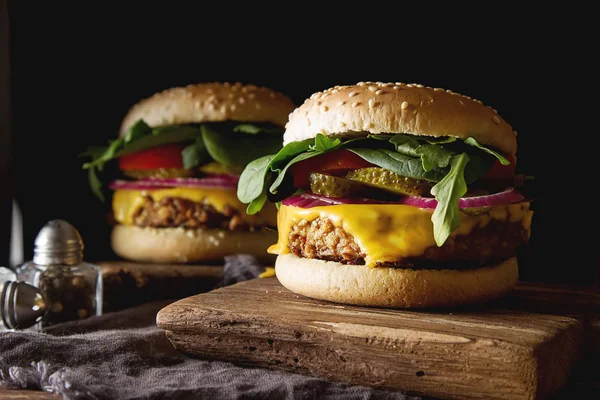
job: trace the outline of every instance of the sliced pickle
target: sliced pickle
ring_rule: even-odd
[[[133,178],[139,179],[148,178],[171,178],[186,177],[190,177],[194,175],[194,170],[181,169],[177,168],[159,168],[161,169],[137,170],[132,170],[124,171],[124,174]]]
[[[369,186],[378,188],[392,193],[415,196],[425,196],[429,194],[433,184],[432,182],[402,176],[386,169],[374,167],[363,168],[348,172],[346,178],[352,181],[359,182]]]
[[[202,172],[212,174],[233,174],[231,175],[241,174],[242,169],[234,167],[229,167],[217,162],[210,162],[199,167],[198,169]]]
[[[327,175],[319,173],[311,173],[309,179],[311,191],[316,194],[332,197],[350,197],[348,196],[364,193],[367,188],[360,183],[349,180],[344,178]]]

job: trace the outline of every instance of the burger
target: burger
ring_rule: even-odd
[[[441,307],[488,301],[506,294],[518,280],[517,252],[529,243],[532,215],[531,177],[516,174],[517,134],[495,110],[470,97],[447,90],[417,84],[361,82],[355,85],[337,86],[315,93],[291,114],[287,122],[281,151],[255,159],[242,172],[238,187],[238,197],[253,212],[259,211],[265,197],[278,206],[278,241],[267,250],[276,256],[275,273],[282,285],[294,292],[313,298],[348,304],[403,308]]]
[[[274,204],[264,202],[246,213],[246,205],[237,200],[236,191],[239,175],[250,161],[281,149],[284,126],[294,105],[288,96],[265,87],[215,82],[197,84],[167,89],[137,103],[128,112],[122,121],[118,138],[110,141],[107,146],[91,147],[82,155],[90,159],[82,166],[88,171],[92,191],[101,199],[112,196],[112,220],[111,247],[117,255],[128,260],[161,263],[215,262],[232,253],[249,253],[262,261],[275,258],[265,250],[276,238],[276,209]],[[106,190],[101,181],[111,179]]]

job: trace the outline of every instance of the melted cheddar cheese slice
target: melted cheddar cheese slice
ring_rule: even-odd
[[[235,190],[218,188],[179,188],[154,189],[150,190],[136,190],[122,189],[114,191],[112,203],[114,216],[117,222],[127,225],[134,225],[134,217],[139,209],[144,203],[144,196],[148,196],[157,202],[164,198],[170,197],[175,198],[180,198],[200,203],[212,205],[217,211],[222,213],[227,205],[237,210],[243,221],[252,226],[259,226],[261,225],[276,226],[276,215],[277,211],[274,205],[270,203],[266,204],[262,211],[254,215],[249,215],[245,213],[246,206],[238,200]]]
[[[406,257],[422,255],[427,248],[436,245],[433,234],[433,225],[431,221],[433,210],[404,205],[376,204],[361,205],[346,204],[342,205],[324,206],[310,208],[303,208],[281,205],[278,216],[278,243],[270,247],[268,251],[272,254],[289,254],[288,238],[293,225],[303,220],[311,221],[317,218],[329,218],[334,225],[341,227],[353,237],[366,256],[365,261],[368,266],[374,266],[376,262],[390,262]],[[451,237],[468,234],[478,226],[483,227],[493,220],[499,220],[511,222],[520,222],[529,235],[532,215],[529,201],[513,204],[493,207],[487,212],[473,216],[460,210],[461,226],[452,233]]]

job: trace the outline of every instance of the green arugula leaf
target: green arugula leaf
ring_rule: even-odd
[[[493,155],[504,165],[509,165],[510,163],[508,160],[499,153],[484,146],[483,146],[477,142],[474,138],[470,137],[464,141],[464,142],[469,145],[474,146],[488,153]]]
[[[197,137],[195,142],[185,147],[182,153],[182,161],[184,169],[190,169],[195,167],[204,161],[208,158],[208,153],[204,144],[202,137]]]
[[[234,132],[239,132],[249,134],[257,134],[261,133],[272,134],[282,135],[285,129],[281,127],[265,127],[247,123],[248,124],[242,124],[236,125],[233,129]]]
[[[380,167],[391,171],[403,176],[419,179],[423,179],[436,182],[442,179],[447,172],[444,170],[434,169],[427,171],[423,168],[422,162],[420,158],[413,157],[387,149],[356,149],[352,148],[348,151],[351,151],[367,161]]]
[[[416,150],[422,145],[416,138],[405,135],[396,135],[390,139],[389,142],[395,145],[396,151],[405,155],[413,157],[420,157]]]
[[[326,152],[333,149],[337,147],[341,144],[341,140],[338,138],[332,140],[320,133],[316,135],[314,141],[314,145],[310,146],[310,149],[321,152]]]
[[[92,191],[103,203],[105,200],[105,198],[101,190],[102,185],[96,174],[95,168],[91,167],[88,171],[88,180]]]
[[[455,137],[449,136],[445,137],[444,136],[440,137],[427,137],[425,140],[430,144],[446,144],[456,142],[457,138]]]
[[[469,157],[465,152],[452,157],[450,172],[431,189],[431,194],[434,195],[438,203],[431,219],[433,224],[434,238],[438,246],[442,246],[453,231],[460,226],[460,222],[458,201],[467,191],[467,186],[464,177],[464,171],[466,166],[469,161]]]
[[[426,144],[427,145],[422,145],[416,149],[416,153],[421,159],[423,167],[425,171],[429,171],[435,168],[446,168],[449,164],[452,157],[455,153],[446,149],[443,147],[438,145]]]

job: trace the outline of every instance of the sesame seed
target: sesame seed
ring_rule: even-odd
[[[314,103],[318,106],[322,105],[321,104],[321,101],[317,101]]]
[[[194,104],[195,108],[200,108],[201,106],[201,105],[200,101],[196,101]]]
[[[207,91],[208,94],[213,94],[214,92],[215,91],[211,88],[207,89]]]
[[[333,94],[337,93],[338,91],[338,89],[334,89],[330,92]]]
[[[239,104],[244,104],[245,102],[245,98],[243,97],[239,97],[238,100]]]
[[[377,95],[383,94],[385,92],[381,89],[378,90],[374,93]]]
[[[496,124],[500,124],[500,120],[499,119],[495,114],[492,119],[493,119],[493,120]]]
[[[261,107],[260,103],[255,103],[255,107],[256,109],[260,109]]]
[[[377,87],[373,86],[370,86],[368,89],[372,92],[373,92],[377,91]]]
[[[517,136],[518,135],[516,129],[514,132],[515,136]]]
[[[236,107],[237,108],[236,104],[231,104],[230,106],[230,110],[233,111],[235,111]]]
[[[248,87],[244,87],[241,89],[242,93],[247,93],[248,91]]]
[[[358,82],[357,85],[358,86],[364,86],[365,84],[365,82],[361,81],[362,82]]]
[[[226,113],[227,109],[227,107],[224,103],[220,108],[220,112],[222,113]]]
[[[370,99],[368,102],[369,106],[369,108],[372,108],[377,104],[374,99]]]
[[[434,92],[444,91],[444,89],[442,88],[434,88],[434,90],[433,88]]]
[[[234,97],[234,93],[229,93],[228,96],[229,99],[232,99]]]
[[[253,93],[249,93],[248,96],[249,99],[251,100],[255,98],[255,94]]]
[[[231,86],[232,85],[228,82],[226,82],[222,85],[227,88]]]
[[[210,96],[209,95],[208,100],[209,102],[213,102],[216,98],[216,96],[214,94]]]
[[[215,104],[213,103],[209,103],[208,108],[208,109],[212,111],[215,110]]]
[[[357,92],[353,91],[349,93],[349,97],[353,97],[359,93]]]
[[[404,83],[400,82],[395,82],[395,85],[400,86],[404,86]]]
[[[348,126],[347,125],[345,122],[341,122],[341,126],[344,127]]]
[[[328,106],[324,105],[322,108],[324,112],[327,112],[329,108]]]
[[[396,89],[400,89],[400,86],[393,86],[393,89],[398,90]]]
[[[274,92],[271,92],[269,95],[270,98],[275,98],[276,97]]]
[[[384,87],[389,87],[393,85],[392,83],[385,83],[380,86]]]
[[[424,88],[424,85],[420,84],[419,84],[414,85],[418,88]]]
[[[355,108],[359,105],[360,105],[360,102],[354,102],[353,104],[352,102],[352,107]]]
[[[401,109],[403,109],[403,110],[408,108],[409,105],[408,102],[404,101],[403,102],[401,105]]]
[[[346,104],[348,102],[344,101],[338,101],[337,105],[340,106],[342,106]]]

